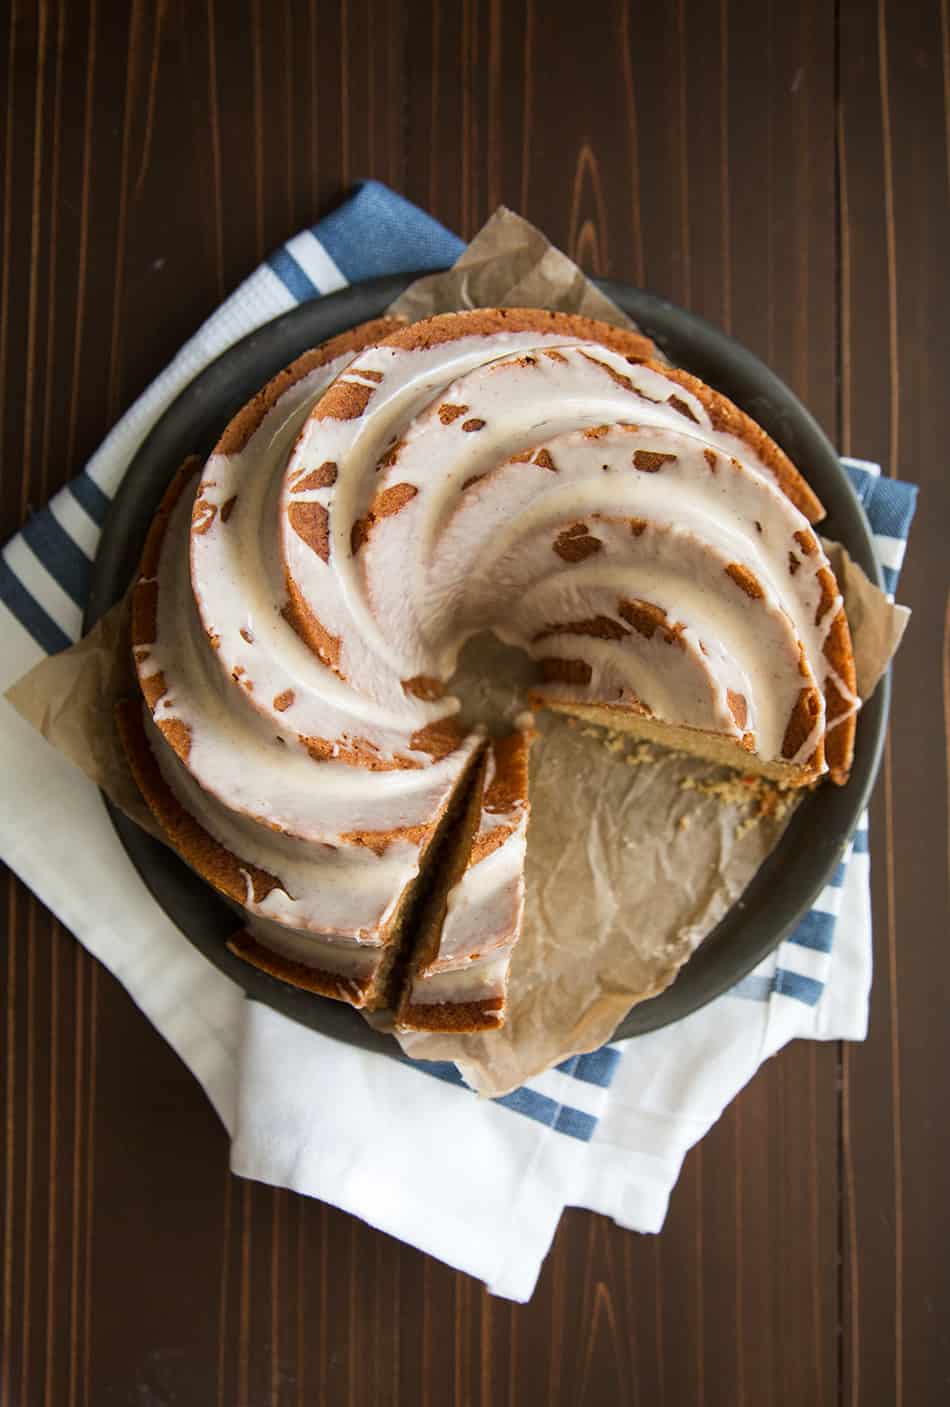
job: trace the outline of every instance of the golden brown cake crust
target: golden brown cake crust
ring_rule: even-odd
[[[438,957],[446,903],[454,885],[471,869],[508,840],[516,828],[516,823],[495,825],[485,834],[479,824],[483,815],[523,814],[528,806],[528,768],[531,745],[536,735],[533,729],[525,728],[491,740],[492,765],[476,777],[474,789],[466,805],[466,814],[455,836],[455,849],[430,898],[430,906],[420,925],[420,936],[409,959],[408,972],[397,1014],[397,1025],[400,1030],[428,1030],[461,1033],[497,1029],[505,1023],[505,998],[500,996],[473,1001],[419,1003],[411,1001],[413,979]],[[510,936],[515,941],[520,931],[520,920]]]
[[[235,955],[271,976],[299,988],[330,998],[347,1002],[357,1007],[362,1007],[368,1004],[372,978],[345,978],[324,970],[312,968],[266,948],[246,930],[241,930],[227,940],[227,946]]]
[[[171,847],[204,879],[218,891],[239,904],[243,904],[247,896],[246,874],[251,880],[255,902],[261,902],[273,888],[281,888],[279,879],[248,862],[239,859],[212,837],[175,797],[162,775],[145,733],[140,702],[136,700],[123,700],[116,707],[116,725],[135,780],[143,797],[165,834]]]
[[[165,492],[149,528],[132,596],[132,646],[145,646],[155,643],[156,626],[157,586],[152,592],[144,589],[150,584],[154,587],[164,540],[170,518],[187,485],[201,469],[201,460],[196,456],[188,456],[176,472]]]
[[[528,773],[530,749],[535,733],[529,729],[522,729],[492,740],[492,750],[494,761],[494,774],[484,793],[482,804],[488,813],[505,813],[510,811],[519,803],[526,803],[528,798]]]
[[[715,429],[735,436],[751,446],[772,471],[785,494],[810,522],[816,523],[825,516],[824,507],[799,470],[762,427],[725,397],[686,371],[647,360],[645,364],[649,365],[659,373],[688,389],[704,406]]]
[[[304,353],[270,381],[231,420],[213,450],[214,454],[234,454],[242,451],[269,411],[286,391],[312,371],[348,353],[356,354],[370,346],[385,339],[404,325],[403,319],[394,317],[383,317],[359,325]]]
[[[654,344],[642,334],[581,316],[545,310],[512,308],[508,309],[483,309],[438,315],[403,327],[380,340],[380,345],[408,350],[426,350],[471,336],[489,337],[504,333],[534,332],[543,335],[557,334],[569,339],[587,340],[639,361],[648,361],[656,351]],[[363,412],[372,394],[371,388],[340,380],[329,387],[313,413],[316,419],[354,419]]]
[[[491,745],[494,762],[494,775],[484,791],[481,804],[484,812],[491,815],[512,813],[519,805],[526,806],[529,798],[529,768],[530,746],[537,734],[531,729],[523,729],[493,739]],[[486,832],[479,832],[474,836],[468,863],[470,867],[481,862],[504,844],[517,828],[516,821],[496,825]]]
[[[853,708],[841,694],[833,680],[829,679],[825,689],[826,718],[825,755],[832,779],[838,786],[847,783],[852,763],[857,719]],[[853,699],[857,695],[856,671],[850,632],[843,604],[833,621],[824,646],[825,656]]]
[[[502,998],[491,998],[486,1000],[460,1004],[438,1003],[430,1004],[409,1004],[400,1009],[399,1028],[448,1032],[462,1034],[497,1029],[504,1025]]]
[[[201,461],[195,456],[189,456],[179,468],[165,492],[148,532],[138,575],[131,592],[131,634],[133,655],[136,659],[156,642],[157,632],[158,585],[157,578],[158,566],[170,518],[183,494],[201,469]],[[190,747],[190,730],[179,720],[162,720],[158,725],[172,748],[184,762],[188,759]],[[164,675],[160,671],[139,682],[148,708],[153,714],[167,687]]]
[[[456,340],[462,336],[491,336],[500,333],[532,332],[563,335],[572,339],[593,341],[624,355],[646,360],[656,354],[655,344],[641,333],[580,315],[535,308],[494,308],[440,314],[405,327],[386,338],[386,345],[415,349],[427,349]]]

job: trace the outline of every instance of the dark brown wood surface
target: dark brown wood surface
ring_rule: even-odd
[[[661,1236],[640,1238],[588,1213],[567,1213],[530,1306],[490,1299],[478,1284],[325,1206],[229,1176],[227,1138],[196,1083],[123,992],[11,875],[6,875],[0,1040],[0,1405],[119,1404],[608,1404],[938,1404],[950,1400],[948,793],[950,728],[949,463],[945,424],[950,365],[950,21],[948,0],[679,0],[581,5],[551,0],[300,0],[9,0],[0,10],[0,369],[2,429],[0,539],[82,465],[115,420],[203,319],[270,248],[329,210],[356,177],[376,175],[469,236],[501,200],[525,213],[593,272],[640,283],[721,322],[785,377],[841,447],[919,482],[924,494],[900,593],[915,613],[896,671],[892,730],[872,820],[876,975],[868,1043],[854,1047],[796,1044],[768,1063],[687,1160]]]

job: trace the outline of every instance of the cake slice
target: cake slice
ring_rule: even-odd
[[[436,856],[436,879],[423,906],[414,951],[410,954],[395,1023],[400,1031],[429,1030],[468,1032],[496,1029],[504,1024],[508,973],[512,951],[521,931],[524,911],[524,864],[528,819],[528,761],[533,732],[524,729],[493,741],[471,788],[460,827],[452,836],[450,853]]]

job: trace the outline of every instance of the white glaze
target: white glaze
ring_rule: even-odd
[[[250,934],[266,949],[315,971],[325,971],[343,979],[353,979],[343,984],[349,987],[350,999],[360,1004],[360,984],[375,976],[384,952],[383,945],[368,942],[358,943],[337,937],[325,938],[310,932],[300,932],[256,915],[247,914],[245,926]]]
[[[249,874],[244,902],[246,909],[293,929],[375,942],[376,932],[392,916],[406,886],[419,870],[419,845],[406,840],[395,840],[381,856],[361,845],[336,846],[317,844],[273,831],[238,812],[230,810],[204,791],[163,741],[151,720],[146,717],[147,734],[166,784],[183,807],[202,824],[205,830],[239,860],[275,876],[281,887],[272,889],[262,901],[255,901]]]
[[[811,530],[752,447],[713,427],[702,403],[676,381],[596,345],[533,332],[461,338],[423,351],[380,346],[317,370],[284,394],[240,453],[210,457],[197,496],[211,527],[189,526],[192,498],[186,493],[169,526],[159,568],[158,639],[139,661],[141,677],[163,671],[168,687],[154,717],[185,723],[191,740],[186,768],[153,732],[162,771],[179,800],[232,852],[282,880],[260,905],[247,898],[268,934],[282,927],[291,946],[374,943],[419,866],[420,843],[395,837],[381,856],[345,838],[351,833],[434,825],[480,742],[474,735],[440,763],[412,743],[414,733],[457,710],[454,699],[425,702],[408,694],[402,682],[418,675],[447,680],[464,640],[485,627],[539,658],[582,659],[592,671],[588,685],[548,685],[552,697],[648,706],[656,718],[737,738],[750,733],[760,757],[779,759],[787,722],[802,686],[835,682],[850,712],[858,705],[829,668],[822,649],[840,601],[817,620],[823,552],[804,556],[793,535]],[[522,909],[526,812],[503,818],[482,814],[481,834],[502,823],[514,828],[504,843],[465,873],[449,897],[440,953],[414,981],[413,1001],[459,1000],[458,993],[501,993]],[[323,630],[340,641],[337,673],[314,656],[284,620],[288,573]],[[363,413],[344,421],[312,413],[333,377],[371,392]],[[359,553],[351,552],[351,531],[381,491],[406,483],[417,491],[398,513],[376,519]],[[678,627],[679,644],[632,630],[620,606],[630,600],[649,602]],[[329,555],[327,562],[291,526],[292,508],[306,503],[327,511]],[[580,521],[601,548],[582,561],[566,561],[553,549],[562,534]],[[604,616],[625,633],[606,640],[548,628]],[[756,577],[762,597],[752,601],[725,572],[736,563]],[[415,764],[376,772],[347,761],[354,746],[384,762]],[[825,729],[824,706],[794,761],[807,763]],[[655,474],[633,468],[634,451],[674,456]],[[335,483],[302,488],[313,470],[335,464]],[[511,457],[526,450],[551,456],[558,472]],[[328,744],[333,760],[314,762],[304,740]],[[738,724],[729,703],[736,692],[746,700],[749,718]],[[380,457],[399,440],[396,462],[380,468]],[[451,422],[440,408],[465,407]],[[610,426],[598,439],[582,431]],[[635,537],[630,519],[648,524]]]
[[[692,656],[702,643],[713,685],[704,706],[683,689],[682,662],[671,658],[665,686],[647,664],[651,653],[634,638],[605,647],[579,637],[571,654],[563,643],[548,650],[598,666],[587,697],[608,681],[616,698],[622,673],[632,693],[664,700],[650,706],[663,721],[713,729],[734,737],[753,731],[757,752],[769,761],[781,758],[786,728],[802,687],[813,681],[821,691],[832,674],[822,648],[841,601],[816,619],[821,592],[816,572],[828,563],[820,549],[807,558],[794,541],[796,531],[813,536],[807,521],[775,484],[773,474],[753,448],[713,426],[701,401],[677,382],[593,344],[561,343],[553,360],[536,336],[529,354],[485,357],[484,339],[460,339],[462,374],[419,406],[423,391],[433,392],[431,353],[367,354],[356,360],[382,376],[363,415],[347,422],[312,418],[297,465],[333,456],[342,469],[334,488],[294,492],[288,475],[283,501],[321,501],[328,509],[336,558],[325,564],[284,526],[284,546],[301,589],[327,630],[344,632],[343,672],[355,669],[375,699],[385,697],[403,677],[422,674],[448,679],[462,642],[478,629],[493,628],[509,642],[530,645],[530,602],[554,612],[549,621],[572,620],[566,599],[578,595],[583,569],[549,555],[556,533],[592,515],[637,518],[658,526],[690,530],[705,590],[691,589],[687,574],[674,561],[666,582],[634,542],[611,553],[619,595],[657,603],[683,626]],[[378,519],[354,562],[347,549],[351,524],[376,492],[408,483],[417,492],[396,514]],[[735,562],[757,577],[764,599],[751,604],[736,583],[710,584],[711,575]],[[739,728],[726,703],[730,689],[744,695],[755,725]],[[632,453],[675,455],[657,474],[633,470]],[[824,729],[824,699],[812,733],[791,760],[807,763]],[[548,452],[559,471],[510,460],[525,449]],[[379,469],[379,452],[398,439],[396,462]],[[604,438],[588,438],[578,428],[613,425]],[[549,576],[557,582],[543,597],[531,594]],[[591,524],[590,531],[607,544],[612,530]],[[801,564],[794,578],[789,571],[790,550]],[[782,643],[777,656],[768,646],[769,635]],[[805,670],[799,670],[799,639],[804,647]],[[696,706],[679,711],[679,701],[691,698]],[[446,406],[460,410],[447,424]],[[418,357],[415,377],[405,366]]]
[[[142,680],[163,671],[168,688],[153,713],[156,721],[181,720],[190,733],[189,772],[203,789],[227,808],[310,841],[336,842],[340,834],[357,831],[382,831],[430,823],[440,814],[471,754],[475,739],[440,763],[414,769],[377,772],[339,762],[315,763],[292,728],[304,717],[304,735],[312,735],[306,724],[324,727],[323,735],[335,740],[344,728],[364,736],[373,729],[355,728],[343,704],[343,696],[359,697],[308,652],[275,607],[252,615],[253,644],[246,643],[236,630],[212,651],[197,615],[188,567],[187,544],[191,518],[191,497],[183,493],[170,519],[160,560],[156,641],[138,667]],[[264,619],[270,623],[287,657],[302,656],[304,666],[294,678],[296,706],[283,712],[256,710],[246,691],[219,667],[225,653],[255,686],[254,694],[273,699],[274,679],[263,685],[274,665],[265,643]],[[324,695],[304,681],[308,669]],[[229,592],[240,602],[240,590],[228,581]],[[233,517],[223,530],[215,528],[223,537],[231,529]],[[397,744],[406,740],[404,734],[392,734]],[[410,716],[409,729],[420,724]]]
[[[517,798],[508,810],[487,810],[483,805],[474,837],[473,851],[465,871],[449,892],[438,952],[430,962],[413,973],[410,992],[410,1002],[421,1004],[474,1001],[492,997],[504,997],[511,954],[522,927],[525,897],[524,871],[529,813],[527,798]],[[501,829],[508,832],[502,843],[477,859],[479,845]],[[489,751],[483,787],[487,795],[497,772],[494,750]]]

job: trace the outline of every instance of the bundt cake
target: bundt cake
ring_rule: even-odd
[[[641,335],[570,315],[511,309],[448,314],[407,326],[390,319],[367,324],[300,358],[237,414],[206,461],[183,465],[153,521],[133,595],[133,653],[141,694],[120,707],[119,727],[139,786],[174,849],[242,911],[246,925],[231,945],[246,960],[297,985],[371,1009],[391,1006],[402,1029],[486,1029],[502,1024],[509,955],[522,923],[529,728],[492,740],[461,725],[448,685],[464,642],[487,629],[538,663],[530,706],[565,711],[796,786],[848,778],[857,703],[849,630],[835,579],[813,527],[822,505],[789,459],[748,416],[690,375],[662,364]]]

